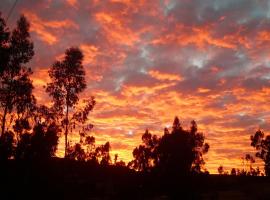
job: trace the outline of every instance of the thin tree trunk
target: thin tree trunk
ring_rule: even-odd
[[[7,106],[6,104],[4,111],[2,121],[2,125],[1,129],[2,128],[1,135],[2,137],[5,131],[6,115],[7,115]]]
[[[69,118],[68,120],[69,109],[68,102],[66,108],[67,109],[66,114],[66,120],[65,135],[65,159],[67,156],[67,149],[68,143],[67,138],[68,132],[68,128],[69,120],[68,122]]]

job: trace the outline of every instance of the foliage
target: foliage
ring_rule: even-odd
[[[109,165],[111,161],[110,154],[109,154],[111,147],[109,142],[107,142],[103,145],[101,145],[96,148],[95,152],[96,157],[99,161],[101,165]]]
[[[114,165],[116,166],[125,167],[126,166],[125,162],[121,160],[119,162],[118,159],[118,154],[115,154],[114,159]]]
[[[80,141],[79,143],[75,143],[74,145],[69,147],[67,151],[67,155],[66,157],[72,160],[74,160],[92,162],[96,164],[98,163],[102,165],[108,165],[111,163],[110,152],[110,144],[111,143],[107,142],[103,145],[97,146],[96,148],[95,141],[95,137],[93,136],[86,135],[86,133],[81,131],[80,136]]]
[[[59,127],[54,123],[51,124],[47,126],[43,123],[43,124],[38,123],[33,129],[33,133],[25,133],[20,136],[21,137],[17,146],[16,151],[15,158],[18,159],[47,159],[55,155],[56,149],[57,151]]]
[[[147,128],[145,132],[142,136],[142,138],[143,144],[138,147],[137,147],[133,150],[133,154],[134,160],[129,163],[129,166],[139,171],[145,171],[143,172],[150,171],[153,167],[154,165],[157,160],[156,155],[157,157],[157,146],[159,143],[160,137],[159,139],[156,135],[152,135]]]
[[[209,146],[207,143],[204,143],[204,138],[203,134],[197,132],[197,126],[195,122],[196,121],[192,121],[190,130],[184,130],[181,125],[179,119],[176,117],[173,124],[171,134],[167,128],[164,129],[164,134],[162,137],[158,137],[155,135],[151,135],[147,129],[145,133],[142,137],[143,144],[138,147],[134,148],[133,154],[134,160],[129,163],[129,166],[137,170],[147,172],[147,171],[156,170],[163,174],[179,174],[186,175],[192,173],[200,173],[204,164],[203,154],[208,152]]]
[[[35,102],[35,98],[32,94],[33,87],[32,82],[29,77],[32,73],[31,69],[25,66],[26,62],[27,64],[34,55],[33,44],[30,39],[29,28],[30,26],[27,20],[24,16],[21,16],[17,23],[17,27],[10,33],[6,27],[4,20],[0,16],[0,50],[1,54],[0,69],[0,108],[2,109],[1,124],[1,135],[5,134],[5,128],[7,117],[7,115],[12,113],[15,111],[18,115],[24,112],[26,108],[31,106]]]
[[[9,131],[6,131],[0,138],[0,160],[6,160],[12,157],[12,156],[14,152],[14,136],[13,132]]]
[[[8,58],[9,44],[8,46],[9,41],[10,33],[7,27],[6,26],[5,20],[2,17],[0,12],[0,53],[1,57],[0,62],[0,74],[1,76],[3,72],[7,67],[8,62]]]
[[[47,88],[46,89],[48,93],[52,96],[54,101],[54,105],[58,110],[62,111],[67,107],[71,107],[77,103],[79,99],[78,94],[83,91],[86,87],[85,77],[85,72],[82,65],[83,55],[81,51],[77,48],[71,48],[66,50],[65,57],[63,61],[56,61],[52,66],[49,71],[49,75],[52,81],[52,82],[47,84]]]
[[[220,175],[225,174],[225,171],[223,166],[221,165],[220,165],[217,170]]]
[[[253,156],[249,154],[247,154],[243,157],[242,158],[242,164],[243,168],[242,169],[234,168],[231,169],[231,173],[230,174],[234,176],[259,176],[263,175],[260,170],[259,167],[255,168],[254,169],[253,165],[255,162],[255,160]]]
[[[65,129],[65,157],[67,156],[68,142],[68,133],[74,129],[77,123],[83,124],[87,121],[89,113],[93,108],[95,104],[95,101],[93,97],[85,102],[86,106],[82,110],[76,111],[75,106],[79,100],[79,93],[83,92],[86,88],[85,73],[82,63],[83,59],[83,55],[80,49],[73,47],[66,50],[65,57],[63,61],[56,61],[52,66],[49,71],[49,75],[51,79],[51,82],[47,84],[46,90],[53,99],[54,104],[54,108],[57,113],[62,120],[62,124]],[[70,112],[73,111],[72,117],[70,117]]]
[[[265,174],[268,176],[270,173],[270,135],[265,136],[263,131],[259,130],[255,133],[255,134],[250,137],[251,141],[251,146],[252,146],[257,150],[256,157],[257,157],[263,160],[264,164]]]

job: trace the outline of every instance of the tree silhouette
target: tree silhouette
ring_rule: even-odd
[[[233,176],[237,175],[237,171],[234,167],[233,169],[232,167],[230,175],[231,174]]]
[[[22,134],[17,146],[16,151],[15,158],[18,159],[46,159],[50,158],[55,155],[55,153],[57,149],[58,141],[59,127],[54,123],[47,125],[44,123],[42,124],[38,123],[33,129],[33,133],[26,133]]]
[[[0,74],[1,72],[0,81],[0,108],[2,109],[1,124],[1,135],[5,134],[5,130],[7,115],[15,111],[19,114],[23,112],[26,108],[30,104],[35,100],[32,94],[33,87],[32,82],[29,77],[32,73],[31,69],[24,66],[34,55],[33,44],[30,40],[29,28],[29,24],[27,20],[24,16],[21,16],[17,23],[17,27],[13,30],[11,34],[7,31],[3,18],[0,19],[0,31],[1,35],[0,40],[1,45],[0,49],[1,53],[1,57],[0,61],[1,67]]]
[[[194,120],[191,123],[191,130],[184,130],[181,125],[178,116],[174,120],[171,133],[166,127],[164,130],[164,135],[160,138],[155,135],[151,135],[147,129],[142,138],[143,144],[138,147],[134,148],[133,154],[134,160],[129,163],[130,167],[140,171],[149,171],[156,170],[160,173],[166,175],[186,175],[192,172],[196,173],[200,173],[204,164],[203,154],[208,152],[209,146],[207,143],[204,143],[204,138],[203,134],[197,132],[197,126]]]
[[[91,98],[87,103],[86,107],[81,111],[77,112],[73,112],[73,116],[70,118],[70,112],[75,109],[75,105],[79,102],[79,98],[78,94],[85,90],[86,86],[85,76],[85,72],[83,66],[82,67],[83,56],[82,52],[77,48],[73,47],[66,50],[65,57],[63,61],[56,61],[52,66],[49,71],[49,75],[51,79],[51,82],[47,84],[46,90],[53,99],[54,103],[54,108],[59,114],[63,118],[62,123],[65,129],[65,157],[67,156],[68,140],[68,135],[70,129],[74,128],[76,122],[84,123],[87,119],[88,114],[92,110],[95,103],[94,98]]]
[[[221,165],[220,165],[217,170],[219,174],[220,175],[225,174],[225,171],[223,166]]]
[[[34,127],[32,135],[32,145],[31,143],[33,157],[44,158],[49,158],[55,155],[55,153],[57,149],[58,139],[59,128],[54,122],[47,127],[45,124],[38,124]]]
[[[2,15],[0,11],[0,53],[1,57],[0,62],[0,75],[2,75],[3,71],[7,68],[8,62],[8,55],[9,45],[8,47],[10,33],[7,27],[6,26],[5,20],[3,19],[1,15]]]
[[[17,133],[18,137],[26,132],[30,131],[31,129],[30,125],[29,120],[25,118],[20,118],[22,119],[16,119],[14,124],[13,126],[13,130]]]
[[[73,146],[69,146],[68,150],[67,148],[67,153],[66,158],[68,158],[74,160],[81,161],[85,161],[86,159],[86,154],[80,143],[77,143]]]
[[[132,168],[133,168],[140,171],[148,171],[150,167],[150,163],[149,160],[151,159],[150,154],[150,153],[149,149],[142,145],[138,146],[140,147],[136,147],[133,151],[134,162],[130,163],[130,167],[132,164]]]
[[[81,132],[80,133],[80,142],[68,147],[67,151],[67,155],[66,157],[72,160],[83,161],[91,162],[95,164],[108,165],[111,163],[110,152],[111,147],[109,142],[107,142],[103,145],[97,146],[96,148],[95,142],[95,138],[94,136],[90,136],[86,134],[85,130]],[[123,164],[122,162],[121,165]]]
[[[125,162],[121,160],[119,162],[118,159],[118,154],[115,154],[114,159],[114,165],[116,166],[125,167],[126,166]]]
[[[0,138],[0,160],[4,161],[10,159],[13,154],[15,149],[14,146],[14,136],[13,132],[10,131],[6,131]]]
[[[263,160],[264,164],[265,174],[268,176],[270,173],[270,135],[265,136],[264,132],[260,130],[258,130],[255,134],[250,137],[251,141],[251,146],[252,146],[257,150],[256,157],[260,158]]]
[[[236,175],[239,176],[258,176],[263,175],[260,170],[259,167],[253,168],[253,163],[255,163],[255,160],[253,156],[249,154],[244,154],[246,155],[241,158],[242,162],[242,167],[241,169],[237,168],[232,168],[230,174],[234,176]],[[228,174],[228,172],[225,173]]]
[[[17,145],[15,152],[15,159],[18,160],[27,159],[28,161],[31,157],[31,134],[29,133],[25,133],[20,136],[20,139]]]
[[[193,151],[195,155],[195,159],[193,160],[192,167],[192,171],[196,173],[202,173],[200,172],[204,170],[206,173],[206,171],[203,167],[205,163],[203,158],[203,154],[206,154],[208,151],[210,147],[208,143],[204,143],[204,138],[205,140],[203,133],[199,133],[197,127],[197,123],[193,120],[192,122],[191,120],[190,134],[192,138]]]
[[[245,173],[246,175],[250,175],[253,174],[255,170],[254,169],[252,166],[253,163],[255,163],[255,159],[250,154],[246,154],[242,159],[243,170],[242,171],[243,175]]]
[[[143,144],[138,147],[137,147],[133,150],[133,154],[134,160],[129,163],[129,166],[137,170],[146,172],[151,170],[157,160],[156,156],[157,156],[156,152],[156,148],[159,143],[159,139],[156,135],[152,135],[147,128],[145,132],[142,136],[142,138]]]
[[[96,151],[96,156],[99,161],[101,165],[109,165],[111,161],[110,155],[110,151],[111,147],[109,142],[107,142],[103,145],[101,145],[97,147],[95,151]]]
[[[161,138],[160,143],[157,150],[158,154],[159,162],[156,164],[159,170],[165,173],[169,173],[170,175],[177,174],[186,175],[193,171],[199,173],[204,163],[202,155],[208,152],[209,147],[208,143],[204,144],[204,137],[202,133],[197,133],[197,126],[194,120],[191,123],[191,130],[189,131],[183,129],[180,123],[180,120],[176,117],[173,124],[171,134],[166,134]]]

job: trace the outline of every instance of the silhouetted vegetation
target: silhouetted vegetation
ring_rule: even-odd
[[[270,135],[265,136],[264,132],[263,132],[260,130],[258,130],[255,134],[251,136],[251,146],[252,146],[257,150],[256,157],[257,157],[263,160],[264,164],[265,174],[268,176],[270,172]]]
[[[50,69],[49,71],[49,75],[52,81],[51,83],[48,83],[46,90],[53,98],[54,104],[54,108],[60,119],[62,124],[65,128],[65,157],[67,156],[68,140],[68,132],[73,130],[78,123],[83,124],[86,122],[89,113],[93,108],[95,104],[94,97],[84,102],[88,104],[82,110],[74,111],[70,113],[70,110],[75,110],[75,106],[79,100],[78,94],[82,92],[86,88],[85,73],[83,66],[82,67],[83,56],[82,52],[77,48],[71,48],[66,50],[65,57],[63,61],[56,61]],[[70,118],[70,114],[72,115]]]
[[[14,114],[22,115],[28,106],[30,106],[35,100],[32,94],[33,87],[32,82],[29,77],[32,72],[30,68],[25,66],[34,55],[33,44],[30,39],[29,30],[29,24],[24,16],[21,16],[17,23],[17,26],[11,33],[7,28],[3,19],[0,20],[1,42],[1,47],[0,87],[0,108],[2,109],[1,126],[1,135],[5,135],[6,127],[7,115],[11,115],[10,118]]]
[[[242,167],[241,169],[237,168],[232,168],[230,172],[225,170],[223,166],[222,165],[218,167],[217,172],[218,170],[219,175],[229,175],[229,174],[233,176],[264,176],[264,175],[259,168],[259,167],[254,168],[253,165],[255,163],[255,159],[252,155],[248,154],[245,155],[245,156],[241,158],[242,162]]]
[[[83,106],[78,108],[75,107],[79,100],[78,93],[82,92],[86,87],[85,76],[85,72],[82,65],[83,56],[81,51],[76,47],[67,49],[64,60],[55,62],[49,72],[52,82],[47,84],[46,90],[53,98],[54,105],[50,108],[43,105],[37,105],[34,95],[32,94],[33,88],[32,82],[30,76],[32,72],[31,68],[25,66],[34,55],[33,43],[31,41],[29,31],[30,25],[25,17],[21,16],[17,23],[17,26],[11,33],[6,26],[4,19],[0,16],[0,31],[1,35],[0,39],[1,45],[0,49],[1,55],[0,97],[1,119],[0,152],[0,160],[12,159],[21,160],[37,160],[47,159],[55,156],[59,137],[63,129],[65,134],[65,150],[69,148],[67,139],[68,131],[75,129],[82,135],[91,129],[93,125],[87,123],[89,112],[93,109],[95,102],[93,97],[82,102]],[[98,148],[97,152],[103,159],[105,151],[109,152],[109,149],[102,146]],[[88,137],[86,141],[90,145]],[[8,129],[6,127],[8,121]],[[76,128],[80,125],[80,129]],[[76,149],[78,152],[78,144]]]
[[[38,124],[33,128],[33,132],[30,134],[27,133],[22,135],[17,145],[15,156],[16,159],[43,159],[45,160],[54,156],[57,148],[58,143],[58,139],[59,127],[55,124],[51,124],[47,127],[44,123],[42,124]]]
[[[69,147],[67,151],[67,155],[66,158],[68,158],[72,160],[76,160],[81,161],[95,163],[93,164],[107,165],[111,164],[110,151],[110,144],[111,143],[107,142],[103,145],[98,146],[96,147],[95,143],[95,139],[93,136],[89,136],[85,137],[81,136],[80,143],[76,143],[75,145]]]
[[[203,167],[205,163],[203,158],[203,154],[207,153],[209,149],[209,145],[206,143],[204,143],[204,134],[197,132],[197,125],[195,121],[192,120],[190,130],[184,130],[180,123],[178,117],[175,117],[172,128],[171,133],[166,127],[164,130],[164,135],[160,137],[151,134],[148,130],[144,133],[142,137],[143,145],[136,147],[133,151],[134,160],[129,163],[129,166],[134,169],[145,172],[156,171],[167,176],[174,176],[178,174],[185,175],[192,173],[197,173],[208,172]]]
[[[29,24],[25,17],[21,16],[17,23],[16,28],[11,32],[10,32],[0,14],[1,50],[0,83],[0,97],[1,119],[0,151],[1,160],[5,160],[14,157],[15,147],[15,143],[19,141],[21,138],[13,132],[19,133],[19,129],[29,129],[28,119],[33,110],[33,106],[35,103],[35,99],[32,93],[33,87],[32,82],[29,77],[32,73],[31,68],[25,66],[34,55],[33,44],[30,39],[29,28]],[[7,119],[10,125],[14,124],[14,130],[6,130]]]

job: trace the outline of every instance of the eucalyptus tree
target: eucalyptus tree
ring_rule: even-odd
[[[1,135],[2,137],[6,130],[6,124],[9,114],[15,113],[19,114],[24,112],[26,108],[35,102],[35,99],[32,93],[33,89],[32,80],[31,82],[30,76],[32,72],[31,68],[25,65],[31,60],[34,55],[33,43],[31,40],[29,31],[30,25],[26,18],[22,15],[17,22],[16,28],[11,32],[9,30],[6,26],[4,19],[0,17],[0,60],[0,98],[1,118]]]
[[[85,72],[84,68],[82,64],[83,60],[83,55],[80,49],[75,47],[72,47],[66,50],[64,60],[54,62],[54,63],[49,70],[49,75],[51,79],[51,82],[47,84],[46,90],[49,95],[53,98],[54,108],[56,112],[57,112],[62,123],[61,123],[64,129],[65,141],[65,157],[67,156],[68,142],[68,137],[70,130],[74,129],[76,124],[83,124],[87,121],[89,112],[94,108],[95,102],[94,98],[92,97],[86,101],[86,105],[83,109],[75,108],[79,101],[79,94],[83,92],[86,88]]]

